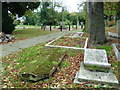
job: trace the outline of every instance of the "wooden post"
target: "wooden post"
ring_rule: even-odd
[[[60,27],[60,31],[62,32],[62,24]]]
[[[77,26],[76,24],[76,28],[77,30]]]
[[[69,32],[70,30],[70,23],[69,25]]]
[[[50,32],[52,29],[51,28],[51,24],[50,27]]]

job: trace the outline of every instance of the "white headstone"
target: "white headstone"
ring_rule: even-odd
[[[87,49],[85,50],[84,63],[85,67],[89,68],[94,69],[94,66],[96,70],[109,70],[111,66],[112,65],[108,63],[107,55],[105,50],[89,49]]]

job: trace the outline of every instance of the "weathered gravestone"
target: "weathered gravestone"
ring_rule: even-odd
[[[110,32],[108,32],[108,36],[115,38],[120,38],[120,20],[118,20],[117,23],[116,33]]]
[[[105,50],[101,50],[91,49],[87,49],[85,50],[84,59],[84,64],[85,68],[91,69],[94,70],[107,71],[110,69],[111,65],[111,64],[108,63],[107,55]]]
[[[120,61],[120,44],[114,43],[111,45],[113,46],[113,50],[114,50],[117,60]]]
[[[117,20],[117,30],[116,28],[119,38],[120,36],[120,20]]]
[[[36,81],[47,78],[53,75],[53,74],[57,67],[61,62],[64,58],[66,54],[65,55],[65,51],[57,48],[52,48],[52,49],[51,53],[47,54],[48,55],[43,55],[44,59],[40,60],[42,59],[38,60],[35,60],[27,64],[25,68],[21,70],[21,73],[20,71],[19,75],[22,80],[35,81]]]
[[[86,49],[85,51],[84,58],[84,62],[82,62],[80,66],[80,70],[76,73],[76,77],[75,78],[74,83],[80,84],[81,81],[92,81],[94,83],[108,84],[113,85],[118,85],[118,83],[119,83],[117,79],[110,69],[111,65],[111,64],[108,63],[107,55],[105,50],[90,49]]]
[[[70,37],[74,37],[72,38],[77,37],[82,37],[83,33],[84,32],[78,32],[70,34],[69,38]]]

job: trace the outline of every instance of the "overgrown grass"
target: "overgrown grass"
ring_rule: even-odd
[[[108,55],[112,55],[110,53],[112,49],[112,46],[110,45],[111,46],[107,45],[103,45],[99,46],[96,46],[97,49],[102,49],[106,50],[107,54]]]
[[[119,83],[120,81],[120,62],[113,62],[112,64],[112,68],[114,73],[118,79]]]
[[[29,29],[16,30],[12,33],[12,34],[20,40],[26,39],[39,36],[53,33],[58,32],[56,31],[49,31],[45,30],[47,31],[42,30],[39,28],[27,28]]]

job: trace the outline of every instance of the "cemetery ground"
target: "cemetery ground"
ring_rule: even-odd
[[[17,42],[18,41],[27,39],[35,37],[49,34],[57,32],[58,31],[54,31],[42,30],[41,30],[40,26],[39,28],[33,27],[31,28],[27,28],[25,29],[21,28],[23,29],[13,31],[12,35],[16,37],[15,38],[12,42],[0,43],[0,45],[7,44],[8,43]],[[33,34],[33,32],[34,32],[34,33]]]
[[[3,64],[2,73],[2,83],[4,88],[9,87],[14,87],[19,88],[17,87],[26,88],[101,88],[100,84],[96,85],[86,85],[87,82],[82,82],[82,84],[74,84],[73,82],[75,78],[76,72],[79,70],[80,64],[83,60],[84,62],[84,50],[78,50],[59,48],[58,49],[63,52],[66,52],[65,58],[63,59],[61,63],[57,68],[56,72],[53,75],[53,76],[47,79],[38,81],[39,82],[33,82],[21,80],[20,76],[19,78],[19,73],[26,68],[27,68],[27,70],[31,69],[33,67],[29,68],[29,63],[33,63],[38,61],[41,62],[44,58],[45,57],[49,56],[51,52],[54,48],[45,47],[44,45],[48,43],[47,42],[45,43],[39,44],[22,50],[11,54],[2,58],[2,66]],[[86,48],[99,49],[104,49],[106,50],[109,63],[113,65],[112,66],[111,68],[119,81],[120,81],[120,74],[119,72],[120,68],[120,64],[117,60],[114,52],[112,47],[112,43],[118,43],[118,40],[116,39],[111,39],[111,37],[105,45],[95,46],[90,46],[89,41],[88,42],[88,47]],[[58,44],[62,46],[64,44],[67,42],[65,36],[63,36],[62,39],[62,41],[57,41]],[[112,87],[106,84],[104,87],[105,88],[117,88],[116,86],[112,86]],[[83,34],[84,37],[88,37],[88,36],[87,32],[84,36]],[[50,48],[47,50],[45,50],[45,48]],[[56,62],[52,63],[56,65]],[[73,43],[70,43],[70,47],[72,44]],[[76,39],[79,39],[80,41],[80,37]],[[72,41],[70,37],[70,42]],[[63,43],[60,43],[61,42]]]
[[[15,39],[12,41],[8,42],[0,43],[0,45],[2,45],[15,42],[22,40],[28,39],[39,36],[50,34],[58,32],[62,32],[60,30],[59,28],[58,30],[59,26],[52,26],[51,30],[52,29],[50,32],[50,26],[46,26],[46,27],[45,31],[43,28],[42,30],[40,26],[26,25],[21,25],[23,26],[19,25],[17,26],[16,27],[16,31],[15,29],[11,35],[15,36]],[[71,30],[74,31],[72,30],[76,30],[75,26],[75,24],[73,29],[71,25]],[[63,31],[67,31],[66,30],[63,29]],[[68,32],[70,30],[67,29]],[[80,28],[79,26],[78,28]]]

